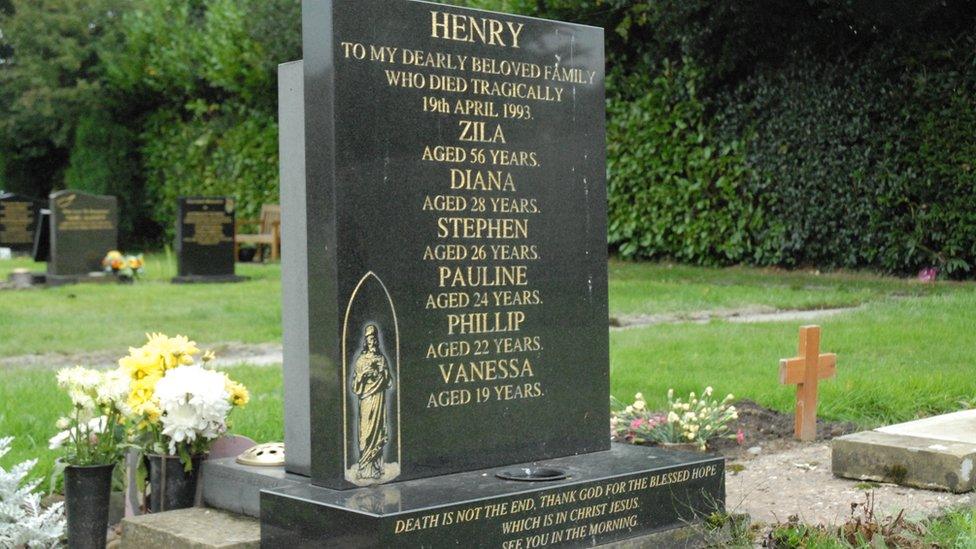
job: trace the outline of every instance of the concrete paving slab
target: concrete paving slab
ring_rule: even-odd
[[[875,430],[884,433],[924,438],[936,440],[967,443],[976,445],[976,409],[936,416],[919,420],[883,427]]]
[[[962,493],[973,490],[976,483],[976,411],[964,411],[853,434],[835,439],[832,444],[832,473],[840,477],[891,483],[922,488]]]
[[[200,508],[192,508],[131,517],[122,520],[121,549],[141,549],[145,548],[168,549],[186,548],[191,549],[256,549],[260,547],[260,523],[257,519],[214,509]]]

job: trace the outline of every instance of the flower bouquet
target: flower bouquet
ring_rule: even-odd
[[[122,455],[125,439],[125,431],[121,421],[127,412],[125,403],[129,390],[129,378],[119,371],[104,372],[78,367],[59,370],[57,377],[59,387],[67,392],[72,404],[71,413],[57,422],[60,432],[49,440],[49,448],[62,451],[61,462],[64,474],[68,543],[70,547],[105,547],[110,495],[113,472]]]
[[[120,359],[119,364],[130,380],[130,391],[127,399],[132,439],[148,454],[151,494],[150,506],[154,511],[192,506],[199,463],[215,439],[226,433],[229,427],[229,416],[234,408],[243,407],[250,400],[247,389],[224,374],[206,367],[214,357],[212,351],[201,355],[199,365],[195,358],[202,353],[194,342],[183,336],[169,337],[162,334],[149,334],[147,343],[140,348],[130,348],[128,356]]]
[[[706,449],[709,440],[723,437],[736,438],[738,434],[732,434],[730,424],[738,418],[738,413],[731,403],[734,398],[730,393],[721,401],[714,399],[712,387],[707,387],[699,399],[693,391],[687,402],[675,397],[673,389],[668,391],[668,414],[654,414],[647,411],[647,406],[642,395],[638,393],[633,404],[621,409],[620,401],[612,402],[616,407],[611,416],[612,433],[616,438],[636,443],[653,442],[664,445],[688,444],[702,451]]]
[[[101,262],[106,272],[114,274],[124,281],[132,281],[140,277],[144,272],[144,259],[142,254],[136,255],[125,255],[118,251],[114,250],[109,252]]]

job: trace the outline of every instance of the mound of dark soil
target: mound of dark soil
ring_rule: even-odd
[[[732,457],[738,457],[749,448],[759,446],[765,451],[769,449],[777,449],[794,443],[794,415],[784,413],[764,407],[751,400],[741,400],[734,403],[739,417],[737,425],[733,427],[733,431],[741,429],[744,439],[740,446],[735,440],[721,439],[710,442],[710,448],[719,453]],[[824,441],[859,430],[855,424],[848,422],[827,422],[818,418],[817,440]]]

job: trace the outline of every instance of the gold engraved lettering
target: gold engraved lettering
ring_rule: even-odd
[[[443,12],[431,11],[432,20],[431,27],[431,38],[468,42],[480,42],[487,45],[502,47],[520,48],[519,42],[520,36],[524,29],[524,23],[503,22],[495,19],[481,18]]]

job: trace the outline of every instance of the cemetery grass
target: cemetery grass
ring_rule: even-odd
[[[67,395],[58,390],[52,370],[19,367],[0,372],[0,436],[16,436],[9,454],[0,462],[0,466],[8,469],[15,464],[32,459],[39,459],[29,478],[42,480],[41,489],[47,492],[55,488],[48,482],[58,453],[48,450],[48,438],[56,433],[55,424],[59,417],[70,411],[70,402]],[[251,401],[241,410],[236,410],[230,417],[231,432],[245,435],[261,442],[283,439],[283,405],[281,387],[281,369],[261,366],[240,365],[221,369],[229,372],[233,378],[247,386],[251,394]]]
[[[176,272],[175,259],[171,254],[161,253],[147,256],[145,277],[132,285],[110,284],[72,285],[43,290],[0,291],[0,358],[43,353],[74,353],[117,349],[121,356],[129,346],[139,345],[148,331],[189,334],[208,344],[223,342],[259,343],[280,341],[280,266],[276,264],[238,264],[237,273],[249,277],[249,281],[236,284],[202,284],[174,285],[169,282]],[[9,272],[18,267],[43,272],[45,265],[22,259],[0,262],[0,280],[5,281]]]
[[[974,401],[976,378],[972,376],[972,312],[976,306],[976,284],[941,283],[933,285],[860,274],[818,274],[741,268],[714,269],[614,262],[610,265],[611,313],[654,314],[743,307],[806,308],[860,306],[859,310],[816,321],[824,327],[823,351],[839,353],[838,377],[821,383],[821,417],[834,421],[851,421],[866,427],[955,410]],[[171,257],[159,253],[148,258],[146,279],[131,286],[69,286],[52,290],[0,292],[0,358],[50,352],[114,351],[120,356],[152,330],[192,335],[203,347],[232,342],[280,343],[280,268],[276,265],[238,265],[238,272],[253,278],[242,284],[174,286],[167,281],[176,272]],[[739,324],[714,319],[707,323],[669,323],[611,332],[611,391],[623,401],[642,391],[653,408],[663,409],[669,387],[683,394],[709,386],[783,412],[792,412],[794,388],[778,386],[778,360],[795,354],[798,322]],[[50,368],[0,370],[0,434],[17,436],[12,453],[2,460],[3,467],[37,456],[45,473],[55,457],[46,448],[55,421],[67,402],[58,392]],[[282,438],[280,368],[243,366],[235,372],[252,390],[254,399],[243,413],[236,414],[235,431],[262,441]],[[42,266],[19,260],[0,262],[0,280],[15,266],[38,269]]]

